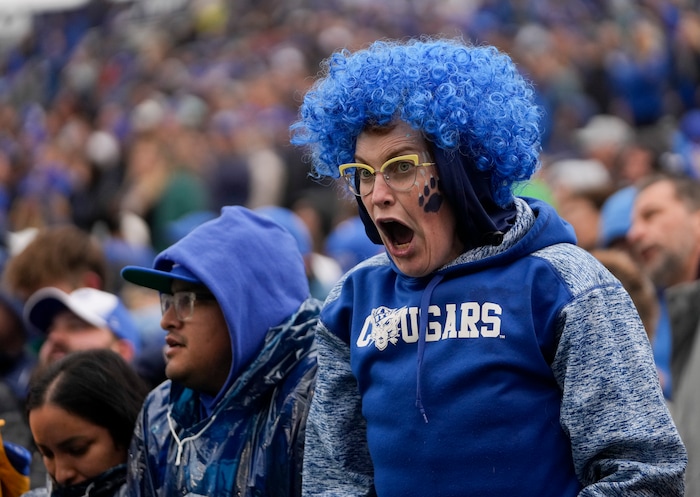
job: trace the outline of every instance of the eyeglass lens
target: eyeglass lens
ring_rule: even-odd
[[[390,188],[399,191],[404,191],[410,189],[415,182],[415,178],[417,169],[417,164],[412,159],[402,159],[387,164],[381,173]],[[372,192],[376,178],[376,173],[372,174],[369,170],[358,167],[349,169],[346,173],[346,178],[353,192],[362,196],[367,195]]]
[[[163,315],[174,305],[177,318],[181,320],[185,320],[192,316],[195,294],[192,292],[178,292],[173,295],[164,293],[160,295],[161,307],[161,311]]]

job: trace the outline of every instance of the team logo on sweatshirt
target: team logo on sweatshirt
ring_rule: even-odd
[[[371,339],[379,350],[384,350],[390,342],[395,345],[398,342],[399,336],[398,326],[405,308],[397,309],[393,309],[384,306],[373,309],[370,317],[372,325],[371,328]]]
[[[449,339],[480,338],[505,338],[501,333],[501,306],[495,303],[465,302],[461,304],[430,305],[428,309],[428,326],[424,333],[426,342],[432,342]],[[415,343],[419,340],[418,324],[420,311],[418,307],[402,307],[397,309],[381,306],[372,310],[365,320],[361,331],[356,343],[358,347],[366,347],[374,344],[378,350],[385,350],[389,343],[395,345],[400,341],[407,343]]]

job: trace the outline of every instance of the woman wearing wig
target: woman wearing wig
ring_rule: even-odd
[[[469,46],[458,40],[425,39],[402,42],[380,41],[354,53],[342,50],[324,62],[324,73],[306,95],[297,121],[292,127],[292,142],[309,149],[316,175],[341,178],[355,198],[369,238],[385,247],[385,253],[357,265],[344,276],[326,300],[317,332],[319,347],[319,371],[307,427],[304,472],[305,496],[517,496],[550,497],[619,495],[682,496],[686,453],[663,399],[645,329],[626,290],[599,262],[577,246],[573,231],[546,203],[513,195],[514,184],[528,179],[539,165],[540,111],[533,101],[533,91],[507,55],[490,46]]]
[[[30,427],[36,444],[41,454],[49,476],[47,487],[33,490],[23,495],[30,497],[109,497],[126,495],[126,464],[129,444],[142,403],[148,391],[146,384],[123,358],[109,349],[96,349],[72,353],[46,367],[31,383],[27,403]]]

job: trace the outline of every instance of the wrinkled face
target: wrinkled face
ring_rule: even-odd
[[[40,364],[45,365],[51,363],[72,352],[96,349],[111,349],[119,352],[117,345],[118,339],[109,329],[97,327],[85,321],[67,309],[56,314],[48,331],[46,339],[40,349],[39,356]]]
[[[33,437],[42,456],[44,464],[51,478],[60,486],[74,485],[95,477],[113,467],[126,462],[127,456],[127,447],[117,447],[109,431],[82,418],[72,414],[53,404],[48,403],[29,412],[29,422]]]
[[[663,288],[686,281],[691,281],[697,277],[698,261],[700,257],[700,211],[692,212],[685,203],[676,196],[672,183],[664,180],[651,185],[638,193],[633,207],[632,224],[627,237],[634,255],[656,285]]]
[[[228,328],[219,304],[214,300],[197,299],[194,303],[192,315],[185,321],[178,319],[174,305],[163,314],[161,321],[162,328],[167,331],[165,352],[166,366],[165,373],[168,378],[194,390],[215,396],[224,384],[232,365],[232,351]],[[207,290],[175,279],[172,286],[172,292],[185,291],[193,291],[200,293]]]
[[[453,213],[440,191],[436,166],[418,168],[414,185],[407,191],[395,191],[388,186],[381,174],[377,174],[372,192],[361,199],[376,227],[389,254],[396,265],[406,275],[416,277],[428,275],[456,258],[462,251],[463,247],[456,233],[456,221]],[[366,131],[358,136],[355,153],[355,162],[366,164],[377,170],[388,160],[402,155],[417,154],[421,162],[432,162],[427,145],[421,134],[403,121],[389,131]]]

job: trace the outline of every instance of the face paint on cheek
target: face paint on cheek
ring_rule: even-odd
[[[426,213],[433,213],[438,212],[442,204],[443,198],[438,188],[438,180],[432,175],[430,175],[429,180],[425,181],[422,192],[420,193],[418,198],[419,206],[423,208]]]

